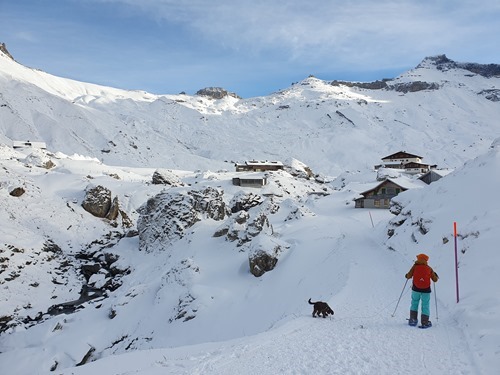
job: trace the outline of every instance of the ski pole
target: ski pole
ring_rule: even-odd
[[[436,320],[438,320],[438,314],[437,297],[437,293],[436,284],[434,281],[434,290],[435,300],[436,316]]]
[[[409,279],[406,279],[406,281],[404,285],[403,289],[399,298],[396,306],[394,311],[392,315],[392,317],[394,317],[400,301],[407,284],[407,283]]]

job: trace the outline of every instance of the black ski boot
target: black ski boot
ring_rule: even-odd
[[[411,326],[416,326],[418,323],[418,312],[416,311],[410,310],[410,318],[408,320],[408,324]]]
[[[427,315],[422,314],[421,317],[421,326],[420,324],[419,328],[428,328],[432,327],[432,324],[430,320],[429,321],[429,316]]]

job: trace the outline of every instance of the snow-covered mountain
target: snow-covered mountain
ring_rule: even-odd
[[[493,200],[500,186],[499,66],[452,62],[444,56],[426,58],[414,69],[394,79],[369,83],[327,82],[312,77],[266,97],[243,99],[216,89],[218,100],[204,95],[156,95],[97,86],[56,77],[22,66],[0,51],[0,235],[0,369],[8,374],[165,374],[306,374],[495,373],[500,364],[500,297],[496,291],[500,276],[494,231],[500,222],[500,210]],[[398,170],[390,172],[391,177],[408,180],[415,187],[395,197],[393,211],[355,209],[353,200],[389,171],[373,170],[381,158],[398,150],[416,152],[427,162],[455,171],[428,186]],[[410,292],[403,276],[420,252],[427,253],[441,280],[434,287],[431,330],[419,330],[406,326]],[[265,174],[266,184],[261,188],[236,186],[232,180],[246,174],[234,171],[233,162],[252,159],[283,160],[285,169]],[[327,301],[336,313],[328,319],[312,319],[308,298]],[[460,302],[456,304],[453,221],[458,223]],[[45,141],[48,150],[12,147],[12,141]]]
[[[219,99],[198,95],[154,95],[143,92],[119,90],[55,77],[41,71],[24,67],[0,52],[0,127],[3,142],[32,140],[45,142],[49,150],[94,157],[110,165],[164,167],[187,170],[198,169],[232,169],[231,162],[253,159],[283,160],[291,156],[309,165],[316,173],[336,175],[344,171],[370,167],[382,157],[400,149],[426,156],[424,161],[448,168],[453,168],[485,151],[494,139],[500,135],[500,128],[495,123],[498,112],[498,66],[453,63],[444,56],[425,59],[418,67],[392,80],[360,85],[325,81],[311,77],[269,96],[241,100],[231,94]],[[353,152],[345,147],[346,143],[362,152]]]

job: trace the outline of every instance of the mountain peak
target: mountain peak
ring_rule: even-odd
[[[205,96],[210,97],[214,99],[221,99],[227,96],[231,96],[238,99],[241,99],[236,93],[230,92],[220,87],[209,87],[198,90],[195,95]]]
[[[13,60],[14,60],[13,56],[10,54],[6,47],[5,43],[0,43],[0,51],[6,55],[8,57]]]
[[[482,76],[488,78],[496,76],[500,76],[500,64],[490,64],[468,63],[462,63],[456,62],[450,59],[444,54],[440,55],[425,57],[420,64],[415,68],[434,68],[438,70],[445,71],[452,69],[463,69]]]

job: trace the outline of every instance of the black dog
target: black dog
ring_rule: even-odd
[[[319,301],[315,302],[311,302],[311,298],[308,301],[309,304],[314,305],[313,310],[312,316],[314,317],[318,316],[323,315],[323,318],[325,318],[329,315],[334,315],[334,312],[326,302]]]

